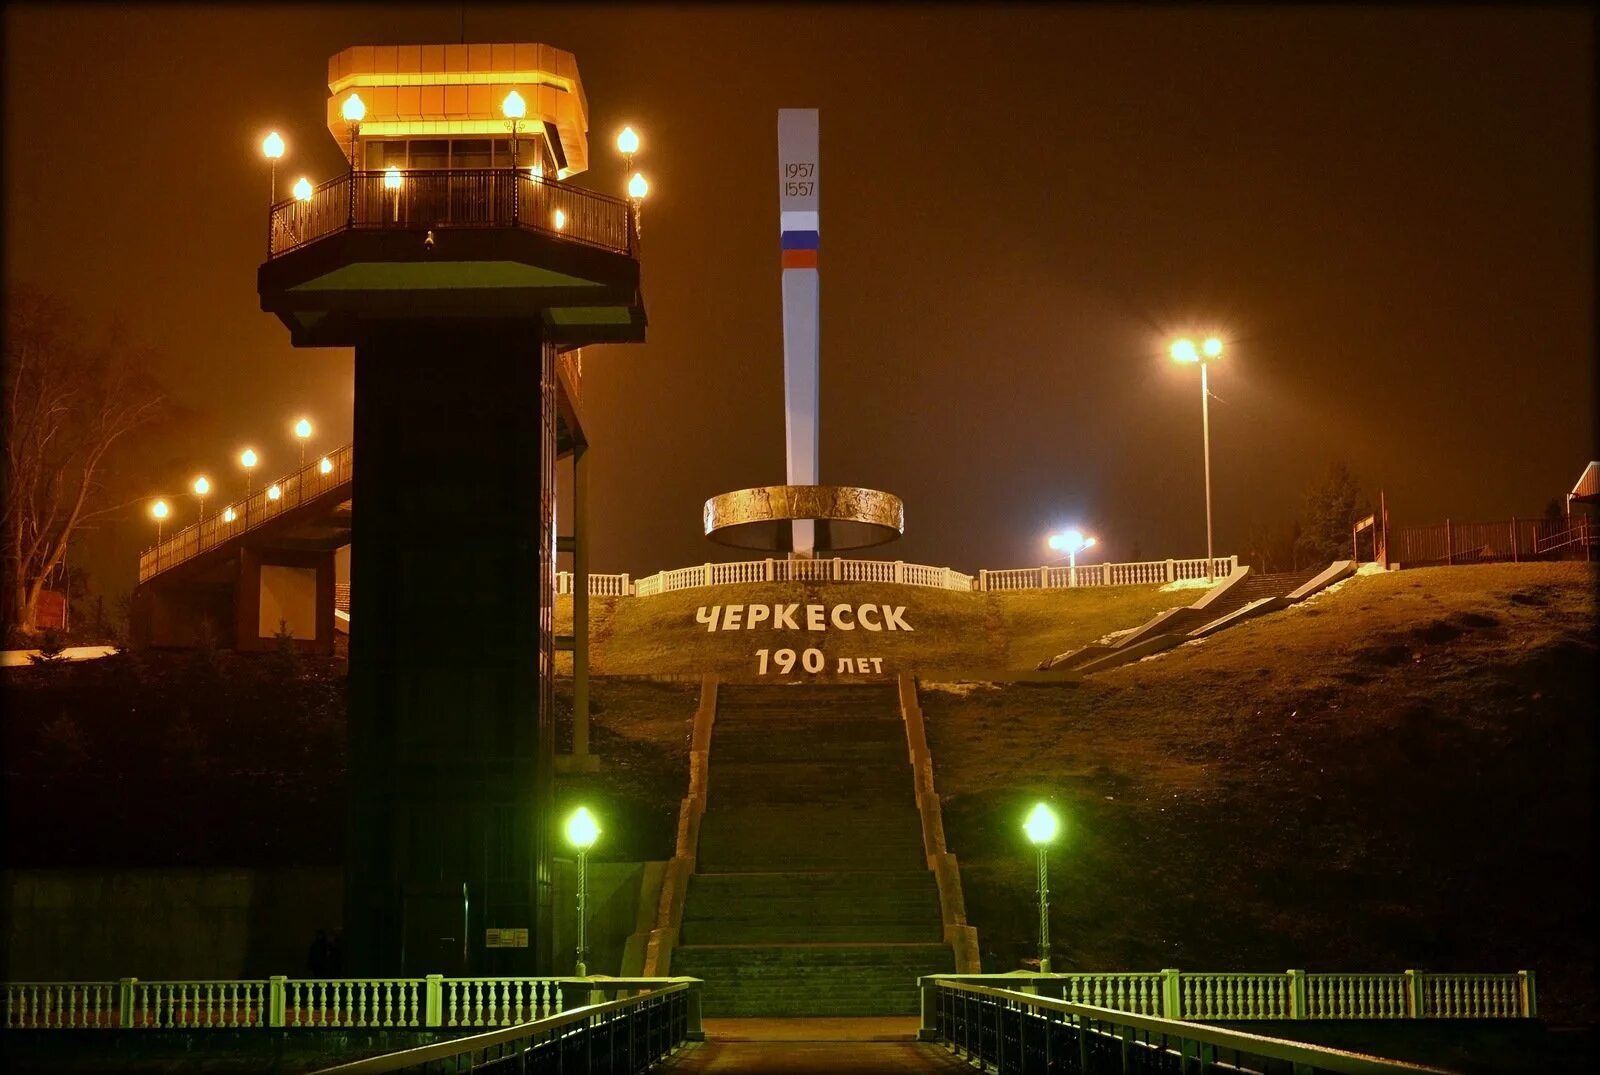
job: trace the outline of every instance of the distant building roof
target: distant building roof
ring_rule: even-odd
[[[1600,461],[1593,461],[1588,464],[1576,484],[1568,495],[1569,501],[1588,502],[1600,501]]]

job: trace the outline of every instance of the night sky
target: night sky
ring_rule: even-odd
[[[1393,523],[1535,515],[1594,458],[1594,24],[1576,8],[885,7],[371,6],[8,6],[5,13],[5,267],[8,282],[27,281],[76,301],[92,319],[124,314],[130,334],[162,352],[161,374],[189,416],[155,440],[129,479],[176,498],[202,468],[227,496],[243,483],[233,459],[248,442],[263,454],[263,478],[293,466],[292,419],[310,414],[324,448],[349,439],[353,381],[349,350],[293,350],[284,327],[258,307],[254,272],[264,253],[268,175],[259,140],[271,128],[288,139],[279,191],[303,173],[317,183],[345,167],[323,123],[327,57],[350,44],[458,42],[508,41],[538,41],[574,51],[590,104],[591,169],[572,182],[619,193],[624,176],[611,140],[625,122],[645,139],[637,164],[654,185],[642,218],[647,344],[585,350],[584,400],[593,438],[594,570],[641,573],[736,555],[699,535],[700,505],[709,494],[784,480],[775,123],[780,106],[821,108],[822,480],[893,490],[906,500],[906,537],[882,555],[967,570],[1043,563],[1049,528],[1081,523],[1114,559],[1202,555],[1204,536],[1198,372],[1165,357],[1173,334],[1217,331],[1230,348],[1211,378],[1217,552],[1239,552],[1253,526],[1286,523],[1332,459],[1345,458],[1369,491],[1386,490]],[[138,511],[85,546],[101,586],[126,589],[152,526]]]

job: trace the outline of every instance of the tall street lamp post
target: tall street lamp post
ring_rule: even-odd
[[[195,478],[192,488],[198,499],[200,521],[204,520],[204,511],[205,499],[210,489],[210,484],[207,478],[203,475]]]
[[[1222,355],[1223,343],[1219,338],[1209,337],[1197,348],[1194,342],[1186,338],[1175,341],[1171,346],[1170,352],[1173,359],[1183,364],[1196,364],[1200,365],[1201,377],[1206,524],[1207,579],[1213,578],[1213,547],[1210,456],[1209,451],[1209,411],[1208,366]]]
[[[156,549],[158,570],[160,566],[163,522],[169,513],[169,507],[164,500],[158,499],[150,506],[150,513],[157,525],[157,542]]]
[[[576,850],[578,857],[577,888],[577,911],[576,976],[583,977],[587,976],[586,961],[587,952],[586,933],[586,902],[587,898],[586,867],[587,854],[597,838],[600,831],[596,820],[586,807],[580,806],[569,818],[566,824],[566,837]]]
[[[313,430],[312,425],[307,418],[301,417],[294,426],[294,433],[299,442],[299,465],[303,468],[305,464],[305,449],[307,441],[311,437]]]
[[[1037,880],[1038,886],[1040,974],[1050,974],[1048,902],[1048,873],[1046,853],[1047,846],[1056,838],[1059,827],[1058,819],[1045,803],[1041,802],[1035,805],[1024,822],[1024,831],[1037,852]]]

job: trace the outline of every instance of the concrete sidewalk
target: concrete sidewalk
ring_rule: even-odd
[[[914,1042],[918,1021],[915,1017],[880,1018],[706,1019],[703,1025],[708,1040],[686,1046],[658,1070],[668,1072],[767,1075],[826,1075],[833,1072],[934,1073],[970,1072],[972,1068],[941,1046]]]

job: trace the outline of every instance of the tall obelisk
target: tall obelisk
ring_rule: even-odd
[[[778,116],[781,262],[784,348],[787,483],[792,486],[813,486],[819,483],[819,416],[820,374],[819,343],[819,117],[817,109],[781,109]],[[793,557],[809,559],[815,554],[815,522],[809,518],[793,521]]]
[[[904,530],[903,503],[893,494],[855,486],[819,485],[820,342],[819,337],[819,118],[817,109],[782,109],[778,111],[781,281],[783,323],[787,485],[746,488],[709,498],[701,512],[706,536],[719,543],[738,547],[788,552],[793,560],[813,560],[818,552],[863,548],[896,540]],[[789,569],[780,578],[814,578],[815,566]]]

